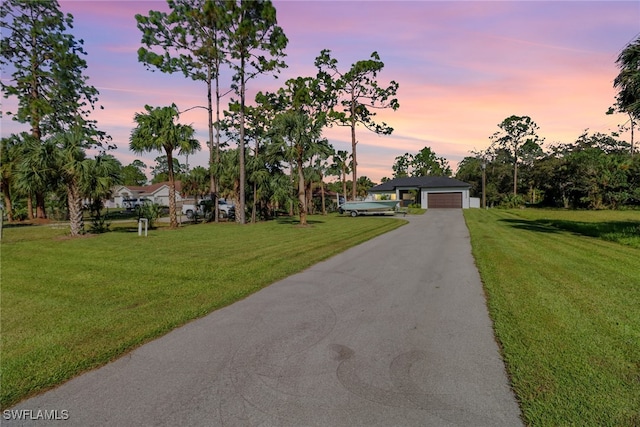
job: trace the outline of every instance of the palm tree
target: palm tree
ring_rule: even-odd
[[[285,157],[294,163],[297,174],[298,192],[298,205],[300,221],[300,225],[307,226],[306,215],[307,217],[306,189],[304,173],[304,164],[312,154],[319,151],[318,146],[327,144],[326,139],[322,139],[321,135],[324,122],[321,120],[313,121],[309,115],[301,111],[290,110],[277,116],[274,122],[274,129],[282,139],[281,143],[286,152]]]
[[[195,132],[192,126],[179,124],[174,121],[179,115],[177,106],[173,104],[167,107],[157,107],[145,106],[146,113],[136,113],[134,119],[137,124],[136,128],[132,131],[130,139],[130,149],[137,154],[154,151],[164,151],[167,157],[168,169],[170,228],[177,228],[178,224],[177,220],[175,194],[175,182],[173,166],[173,152],[178,149],[178,154],[191,154],[200,149],[200,143],[193,137]]]
[[[290,206],[293,202],[293,191],[291,179],[286,173],[280,170],[272,172],[269,183],[270,191],[271,189],[269,200],[272,210],[272,215],[277,216],[278,209],[284,206]]]
[[[248,181],[253,186],[253,195],[251,217],[251,223],[256,223],[257,219],[257,211],[259,206],[262,207],[262,200],[264,195],[268,193],[271,174],[269,170],[265,166],[264,156],[261,154],[257,154],[248,158],[246,164],[246,168],[248,173],[247,177]]]
[[[620,73],[614,80],[614,87],[618,89],[617,102],[619,109],[629,115],[631,124],[631,154],[633,157],[634,149],[633,131],[636,120],[640,120],[640,37],[639,37],[629,44],[620,54],[616,62],[620,69]]]
[[[20,137],[16,135],[12,135],[9,137],[1,139],[0,154],[0,184],[4,199],[4,207],[9,222],[13,221],[13,208],[12,203],[13,189],[16,172],[20,159]]]
[[[356,193],[358,196],[363,198],[367,196],[368,192],[369,189],[375,186],[375,182],[374,184],[369,178],[365,176],[362,176],[358,178],[356,185]]]
[[[350,156],[348,152],[344,150],[338,150],[333,156],[333,162],[330,168],[330,175],[338,176],[342,183],[343,191],[343,195],[346,201],[347,196],[346,181],[346,176],[350,171],[350,162],[349,160]]]
[[[36,197],[37,215],[38,218],[46,218],[46,212],[44,209],[44,204],[45,196],[52,188],[56,188],[59,174],[58,161],[59,150],[52,138],[42,142],[29,134],[23,133],[23,141],[21,148],[20,160],[16,171],[15,182],[15,189],[21,194],[25,195],[27,199],[28,219],[34,219],[33,212],[33,197]]]
[[[218,171],[216,172],[219,179],[219,197],[224,198],[227,200],[232,200],[238,211],[240,205],[238,204],[239,196],[240,180],[238,156],[238,150],[234,149],[228,149],[220,151],[220,163],[217,164]],[[236,221],[239,221],[239,216],[237,211],[236,214]]]
[[[197,205],[198,198],[201,198],[210,192],[209,181],[209,171],[205,168],[201,166],[197,166],[188,173],[182,182],[182,190],[185,195],[194,196]]]
[[[55,152],[55,160],[58,182],[63,187],[66,195],[70,224],[71,236],[77,236],[84,232],[83,207],[83,200],[87,199],[91,200],[99,214],[102,204],[102,200],[110,195],[111,188],[120,181],[121,163],[114,157],[103,152],[94,158],[87,158],[86,149],[95,145],[90,135],[82,126],[74,126],[69,130],[59,134],[52,138],[50,142],[59,149]]]
[[[99,223],[101,216],[100,212],[104,206],[103,201],[111,196],[113,186],[122,183],[122,164],[113,156],[105,153],[101,153],[93,159],[87,159],[87,166],[88,174],[84,176],[81,185],[81,189],[83,196],[91,201],[91,208],[95,213],[94,221]]]
[[[328,151],[323,153],[318,153],[318,156],[314,158],[310,169],[312,178],[313,179],[317,180],[319,187],[320,185],[321,199],[321,203],[322,215],[326,215],[325,188],[324,182],[324,178],[328,171],[330,167],[327,161],[328,157],[332,154],[333,150],[328,146]],[[312,200],[313,197],[313,191],[311,191],[312,194],[310,196]]]
[[[81,128],[77,127],[58,135],[53,140],[56,145],[62,148],[57,154],[57,161],[59,165],[59,170],[61,178],[66,186],[67,202],[71,233],[72,236],[77,236],[83,232],[84,227],[82,203],[83,197],[81,182],[87,181],[90,173],[88,160],[86,156],[85,148],[89,145],[86,133]]]

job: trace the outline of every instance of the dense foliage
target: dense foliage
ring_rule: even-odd
[[[451,176],[452,171],[448,161],[444,158],[438,156],[432,151],[430,147],[425,147],[414,155],[409,153],[396,157],[393,167],[393,178],[412,176]]]
[[[500,147],[491,147],[485,151],[474,156],[467,157],[460,162],[456,175],[458,179],[470,183],[472,196],[479,198],[482,194],[482,166],[485,165],[486,181],[486,198],[488,206],[507,206],[512,207],[527,204],[569,208],[601,209],[640,205],[640,156],[630,154],[629,144],[612,136],[599,133],[593,134],[584,133],[574,143],[553,145],[545,150],[539,148],[528,159],[520,164],[516,184],[517,193],[514,197],[513,165],[515,160],[510,152]]]

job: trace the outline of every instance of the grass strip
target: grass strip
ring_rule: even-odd
[[[514,389],[521,406],[526,424],[533,426],[563,425],[640,426],[640,249],[578,234],[552,226],[560,221],[595,223],[606,221],[599,217],[585,219],[582,213],[567,213],[490,210],[466,210],[464,214],[470,231],[474,256],[486,290],[489,309]]]
[[[1,281],[0,322],[2,326],[1,369],[2,385],[0,403],[4,409],[24,398],[57,385],[82,372],[104,364],[128,351],[185,323],[238,300],[278,280],[300,271],[322,260],[402,225],[406,221],[390,218],[351,218],[330,215],[309,217],[310,227],[298,227],[296,220],[286,219],[243,226],[231,223],[205,224],[184,227],[174,231],[160,229],[151,231],[148,237],[138,237],[135,223],[113,225],[114,232],[77,239],[64,238],[69,229],[41,226],[5,228],[1,250]]]
[[[619,243],[640,249],[640,210],[632,210],[613,211],[609,210],[593,211],[580,211],[537,209],[526,209],[517,212],[519,216],[543,225],[547,225],[587,236],[595,237]]]

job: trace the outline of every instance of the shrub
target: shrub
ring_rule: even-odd
[[[502,198],[498,207],[501,208],[510,209],[522,207],[525,205],[525,200],[523,196],[510,194]]]
[[[136,206],[135,210],[139,220],[141,218],[145,218],[148,220],[148,224],[149,228],[154,228],[156,220],[160,217],[162,210],[161,206],[157,204],[153,203],[146,203]]]
[[[89,231],[94,234],[99,234],[104,233],[108,231],[111,224],[110,222],[107,222],[107,215],[102,216],[100,215],[93,215],[91,218],[91,227]]]

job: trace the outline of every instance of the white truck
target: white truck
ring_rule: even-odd
[[[182,208],[182,212],[189,220],[193,219],[196,215],[202,218],[206,218],[212,210],[212,205],[210,199],[200,200],[196,206],[193,201],[189,201],[183,202]],[[228,202],[224,199],[218,199],[218,205],[221,218],[225,218],[234,217],[235,213],[235,208],[233,204]]]
[[[142,198],[124,198],[121,206],[127,210],[134,210],[136,207],[141,206],[146,203],[152,203],[152,199]]]

